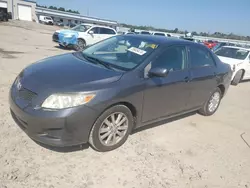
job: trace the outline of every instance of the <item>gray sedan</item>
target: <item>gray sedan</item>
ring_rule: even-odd
[[[81,52],[70,53],[41,60],[25,68],[17,77],[10,90],[10,107],[12,116],[18,125],[33,139],[44,144],[61,147],[90,143],[93,148],[99,151],[109,151],[117,148],[125,142],[132,130],[161,120],[180,115],[193,111],[198,111],[202,114],[208,116],[216,112],[223,97],[226,93],[230,83],[232,73],[230,67],[222,62],[209,50],[205,46],[188,41],[168,38],[159,36],[141,35],[120,35],[105,40],[91,46]]]

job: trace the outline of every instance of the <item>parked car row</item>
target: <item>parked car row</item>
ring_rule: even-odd
[[[133,31],[129,32],[124,32],[121,34],[138,34],[149,35],[162,36],[171,37],[171,35],[169,34],[167,34],[163,32],[152,32],[152,33],[148,31],[142,31],[138,32]]]
[[[150,35],[115,35],[116,31],[105,27],[89,25],[80,25],[69,31],[59,31],[53,39],[61,43],[66,38],[70,39],[80,37],[88,43],[95,43],[82,51],[75,52],[47,58],[27,67],[18,75],[10,89],[10,107],[12,116],[16,122],[32,139],[45,144],[60,147],[71,146],[88,143],[97,151],[105,152],[118,148],[126,141],[129,135],[134,129],[166,119],[197,111],[202,115],[209,116],[215,113],[219,107],[221,101],[226,94],[231,83],[232,77],[238,68],[221,61],[238,58],[237,67],[249,57],[249,51],[235,48],[228,49],[224,47],[214,53],[205,46],[191,41],[164,37],[157,37]],[[96,43],[95,35],[109,35],[106,39]],[[99,33],[105,29],[105,33]]]

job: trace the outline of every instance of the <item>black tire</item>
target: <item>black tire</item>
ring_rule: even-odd
[[[210,116],[212,115],[216,112],[219,107],[221,100],[222,96],[222,92],[221,92],[220,88],[216,88],[212,93],[209,98],[204,104],[200,110],[198,112],[202,115],[206,116]],[[210,102],[215,93],[218,93],[219,95],[219,101],[217,106],[215,110],[211,111],[209,109]]]
[[[9,21],[8,20],[8,17],[6,15],[3,20],[5,22]]]
[[[113,150],[119,147],[125,143],[127,139],[133,128],[134,123],[134,119],[132,114],[129,108],[123,105],[116,105],[118,106],[114,106],[108,109],[104,112],[102,114],[96,121],[91,130],[89,138],[89,144],[97,151],[101,152],[105,152]],[[99,131],[101,127],[103,124],[104,120],[114,113],[123,113],[127,118],[128,122],[128,126],[127,131],[119,142],[114,145],[110,146],[104,145],[100,139],[99,136]]]
[[[77,43],[78,44],[74,45],[74,49],[77,51],[79,51],[83,50],[86,46],[86,42],[82,39],[78,39]]]
[[[242,79],[243,75],[243,70],[239,70],[235,75],[233,79],[231,84],[235,86],[239,84]]]

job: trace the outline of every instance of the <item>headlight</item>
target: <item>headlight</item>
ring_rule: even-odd
[[[65,94],[61,93],[63,94],[53,94],[51,95],[43,102],[42,107],[44,108],[57,109],[61,109],[73,107],[85,104],[91,101],[95,96],[94,94],[78,93],[70,93]]]

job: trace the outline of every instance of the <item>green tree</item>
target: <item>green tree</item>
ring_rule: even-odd
[[[198,35],[198,34],[195,30],[194,32],[193,30],[192,35]]]
[[[58,9],[58,10],[63,11],[65,11],[65,8],[61,7],[59,8]]]

